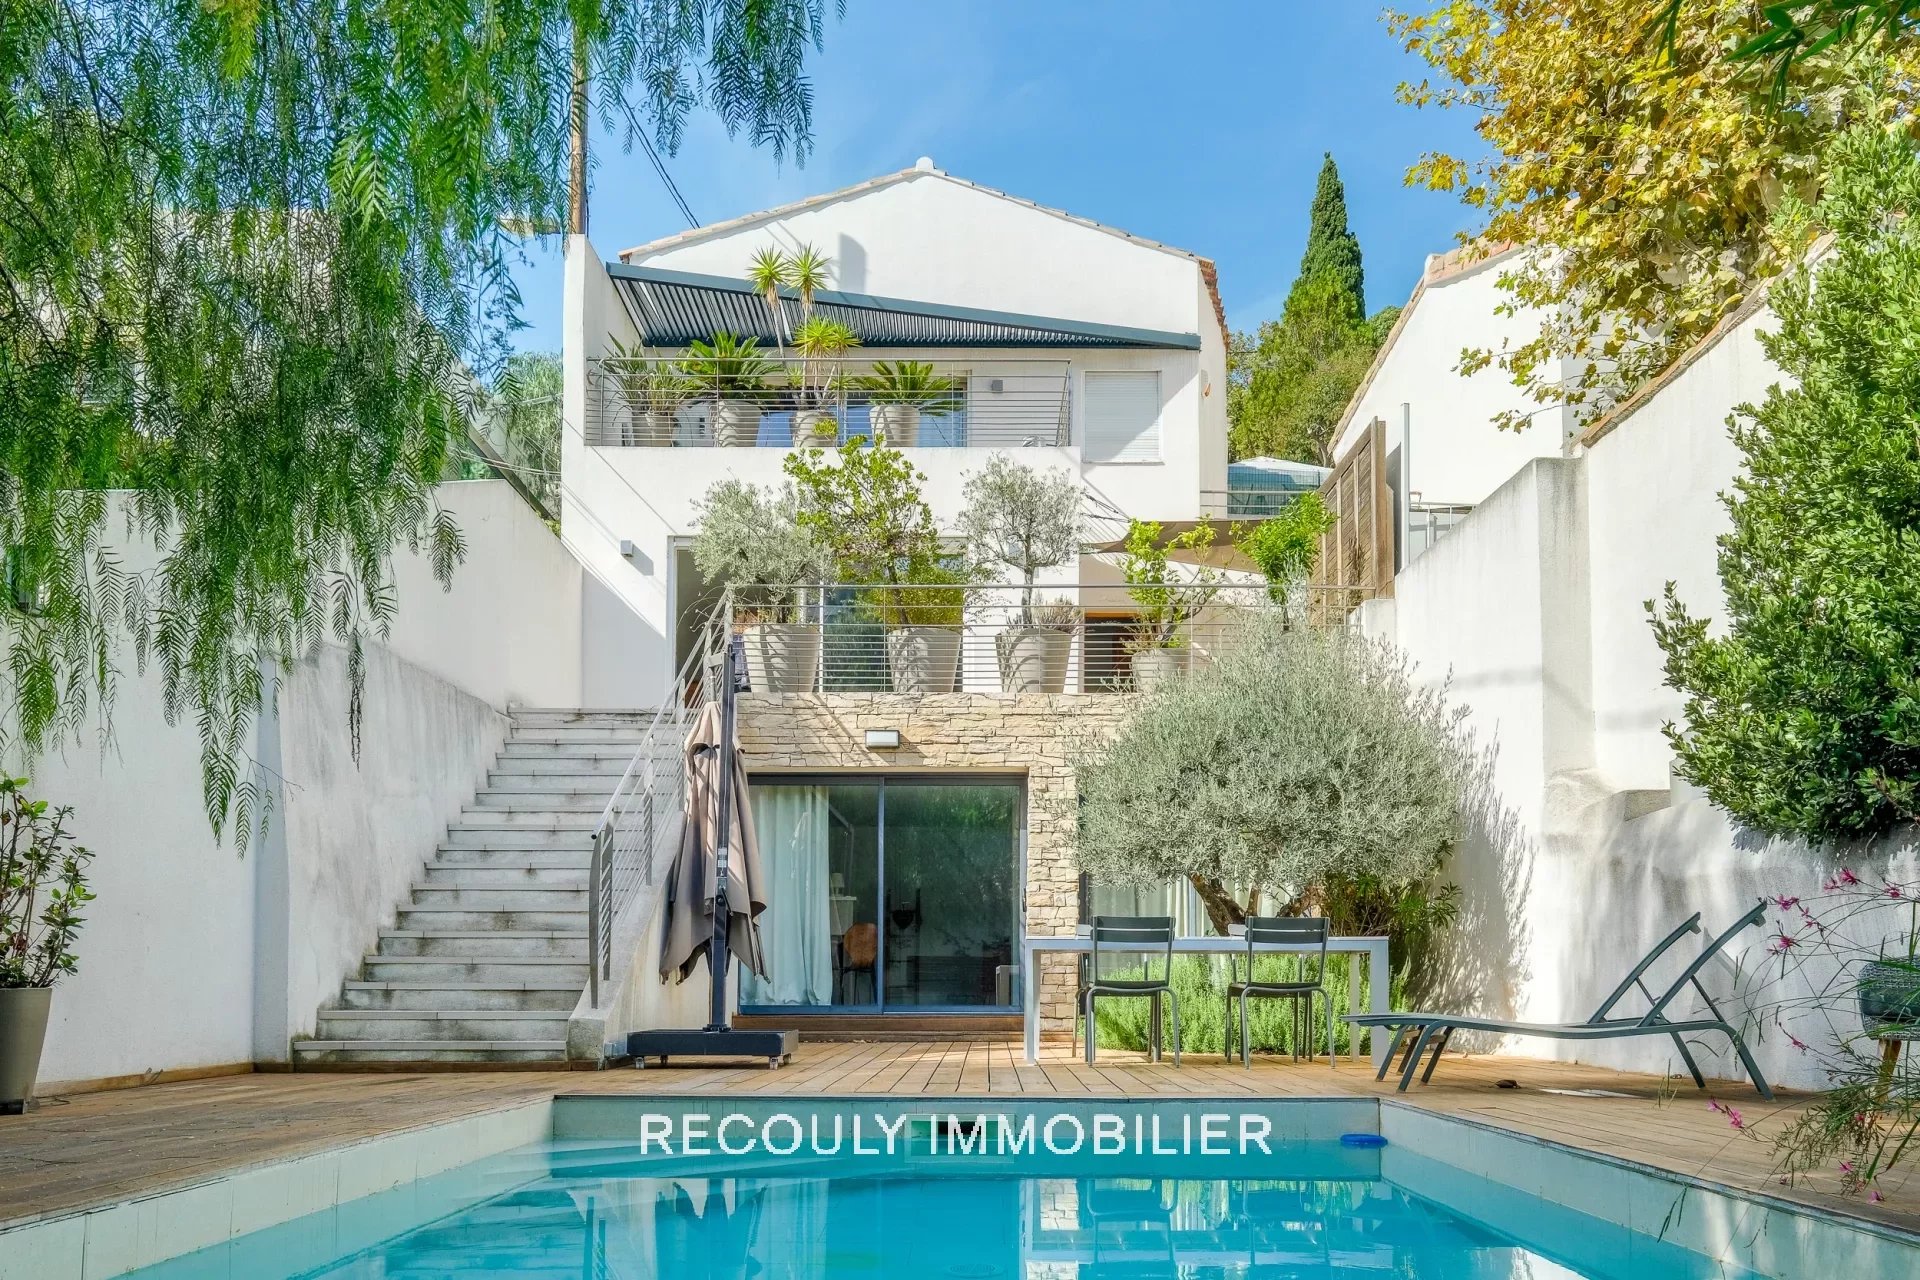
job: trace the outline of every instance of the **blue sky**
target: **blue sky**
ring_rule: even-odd
[[[848,0],[845,20],[829,26],[825,52],[814,57],[815,146],[804,168],[730,139],[710,116],[697,116],[669,169],[697,218],[716,222],[903,168],[925,154],[950,173],[1215,258],[1232,327],[1247,328],[1276,315],[1297,269],[1321,153],[1332,150],[1346,185],[1350,217],[1364,251],[1369,309],[1406,300],[1428,253],[1449,249],[1475,216],[1453,196],[1406,188],[1401,176],[1418,155],[1433,148],[1480,154],[1468,115],[1400,107],[1393,99],[1396,82],[1421,75],[1364,0],[1203,0],[1180,5],[1120,0]],[[589,232],[603,255],[685,228],[685,223],[646,160],[596,128]],[[558,252],[535,247],[517,274],[529,328],[514,337],[520,349],[558,349],[561,277]]]

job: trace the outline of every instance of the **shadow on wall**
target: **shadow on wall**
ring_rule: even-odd
[[[1463,836],[1443,868],[1442,877],[1460,886],[1459,911],[1454,925],[1438,941],[1427,961],[1410,982],[1409,999],[1416,1007],[1464,1011],[1498,1017],[1513,1017],[1519,993],[1529,978],[1530,934],[1527,908],[1537,847],[1525,830],[1517,810],[1504,804],[1495,782],[1499,746],[1497,738],[1483,746],[1470,744],[1472,763],[1462,793]],[[1493,1049],[1495,1039],[1462,1035],[1461,1049],[1470,1053]]]

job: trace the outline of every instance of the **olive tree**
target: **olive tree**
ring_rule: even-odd
[[[695,567],[708,582],[732,587],[736,609],[777,623],[797,620],[799,586],[826,581],[833,565],[829,549],[799,517],[799,498],[791,482],[778,490],[733,479],[716,482],[695,505],[698,522],[690,549]]]
[[[1459,710],[1448,710],[1443,690],[1417,687],[1405,659],[1389,646],[1341,631],[1286,629],[1277,618],[1259,617],[1215,662],[1148,694],[1116,734],[1075,750],[1078,803],[1075,843],[1080,868],[1102,882],[1155,885],[1185,880],[1196,888],[1216,929],[1277,909],[1320,909],[1349,927],[1358,919],[1376,928],[1415,923],[1406,912],[1445,910],[1450,891],[1428,896],[1434,875],[1463,830],[1463,801],[1475,767]]]

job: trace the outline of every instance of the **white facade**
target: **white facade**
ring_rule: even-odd
[[[951,177],[924,164],[841,192],[628,250],[620,258],[635,267],[741,280],[755,251],[812,245],[833,259],[833,289],[842,294],[1184,336],[1191,347],[1033,348],[860,348],[858,358],[963,362],[980,381],[1043,361],[1065,369],[1066,437],[1028,447],[919,447],[905,452],[927,479],[923,493],[943,530],[957,523],[965,477],[1002,450],[1033,466],[1078,476],[1098,531],[1116,537],[1127,516],[1171,521],[1197,519],[1226,489],[1225,336],[1209,264],[1202,259]],[[589,242],[578,237],[567,246],[563,540],[584,567],[582,692],[586,706],[653,705],[672,678],[674,615],[687,604],[674,551],[695,531],[695,504],[715,482],[728,478],[778,485],[785,448],[608,447],[587,442],[591,370],[620,343],[631,346],[641,338],[604,263]],[[1158,455],[1119,463],[1087,457],[1087,375],[1124,370],[1158,375]],[[1096,579],[1111,571],[1092,563],[1064,568],[1053,580]]]
[[[1740,464],[1726,425],[1737,404],[1758,402],[1783,375],[1765,359],[1755,336],[1773,323],[1764,308],[1729,323],[1656,384],[1593,427],[1568,456],[1528,460],[1431,549],[1396,575],[1394,597],[1364,607],[1368,630],[1396,641],[1433,684],[1445,680],[1491,759],[1492,792],[1446,872],[1463,888],[1462,914],[1435,1006],[1471,1008],[1543,1022],[1587,1018],[1635,959],[1695,910],[1710,934],[1725,928],[1765,897],[1811,895],[1843,856],[1753,835],[1670,774],[1672,755],[1661,727],[1682,714],[1682,696],[1667,687],[1644,602],[1658,599],[1670,580],[1696,614],[1725,617],[1714,542],[1729,522],[1720,494],[1729,489]],[[1795,993],[1766,989],[1768,932],[1754,928],[1737,940],[1709,978],[1737,1026],[1757,1005]],[[1589,1043],[1528,1039],[1507,1042],[1511,1052],[1685,1076],[1670,1044],[1647,1039]],[[1817,1062],[1770,1031],[1753,1048],[1774,1083],[1824,1088]],[[1861,876],[1911,880],[1920,870],[1911,841],[1891,840],[1843,855]],[[1709,1074],[1740,1074],[1722,1042],[1708,1036],[1698,1041]],[[1431,383],[1448,386],[1446,367],[1435,363]]]
[[[1344,457],[1358,442],[1370,421],[1386,422],[1391,450],[1399,445],[1404,420],[1410,437],[1410,489],[1414,503],[1472,506],[1483,500],[1533,458],[1561,456],[1572,418],[1564,408],[1541,409],[1496,363],[1465,375],[1457,367],[1468,349],[1504,350],[1538,337],[1542,319],[1540,311],[1522,308],[1507,316],[1498,310],[1512,299],[1497,283],[1502,271],[1512,265],[1513,250],[1463,262],[1461,251],[1430,256],[1423,277],[1350,404],[1336,434],[1334,457]],[[1531,427],[1521,432],[1494,426],[1497,413],[1532,412]]]

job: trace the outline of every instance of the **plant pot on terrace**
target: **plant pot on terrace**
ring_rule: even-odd
[[[773,364],[762,356],[756,339],[720,331],[707,340],[690,342],[687,356],[675,369],[686,396],[711,401],[714,443],[724,447],[743,447],[757,444],[761,410]]]
[[[1055,694],[1064,692],[1070,660],[1074,633],[1078,626],[1078,610],[1069,602],[1062,600],[1039,605],[1032,609],[1030,619],[1011,626],[996,639],[1003,692],[1011,694]]]
[[[922,413],[953,414],[963,407],[959,384],[955,379],[934,374],[932,364],[914,361],[878,362],[873,366],[873,373],[856,378],[855,385],[866,393],[871,409],[872,433],[896,449],[917,446]]]
[[[10,944],[0,949],[0,1114],[20,1114],[32,1100],[49,1018],[52,987],[59,977],[75,972],[74,939],[83,921],[79,909],[92,898],[83,875],[92,853],[73,842],[67,826],[72,810],[28,799],[22,790],[26,780],[0,778],[0,816],[10,835],[0,846],[0,938]]]
[[[750,685],[754,692],[779,693],[810,692],[817,686],[822,650],[822,633],[818,624],[763,622],[743,627],[740,632],[746,657]]]
[[[911,625],[889,628],[886,639],[891,688],[895,693],[950,693],[956,691],[963,632],[960,626]]]
[[[833,414],[825,409],[802,409],[795,412],[793,419],[793,444],[798,447],[833,448],[839,443],[839,423]]]
[[[19,1114],[32,1099],[50,1011],[51,987],[0,988],[0,1114]]]
[[[1150,692],[1177,677],[1185,668],[1182,651],[1166,647],[1139,648],[1131,656],[1131,667],[1134,689],[1142,693]]]
[[[1878,1038],[1920,1038],[1920,963],[1883,959],[1869,962],[1862,966],[1856,980],[1856,993],[1863,1028],[1868,1036]]]

